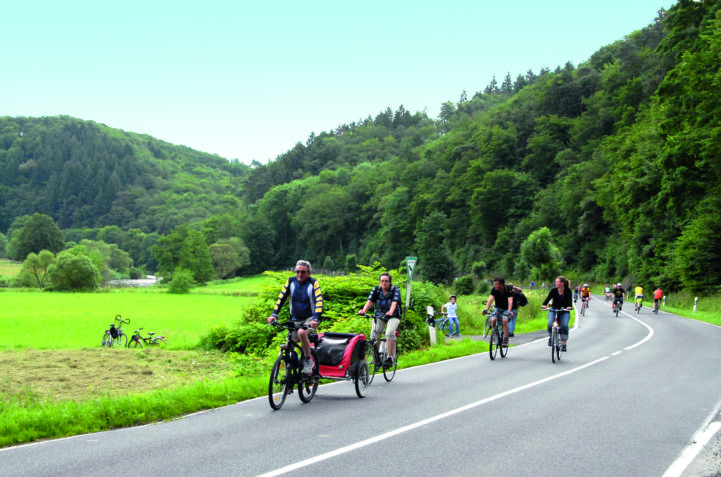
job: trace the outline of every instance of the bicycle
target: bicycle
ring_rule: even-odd
[[[590,299],[586,297],[582,297],[581,309],[580,312],[581,316],[584,316],[585,314],[585,310],[587,307],[587,300]]]
[[[640,297],[636,297],[635,308],[636,313],[639,314],[641,314],[640,313],[642,306],[643,297],[641,295]]]
[[[144,328],[138,328],[134,333],[127,345],[128,348],[143,348],[144,346],[148,346],[167,345],[167,341],[166,341],[164,336],[153,336],[156,332],[148,332],[148,337],[142,337],[139,332]]]
[[[568,310],[562,309],[558,309],[548,308],[548,312],[552,311],[556,313],[550,339],[551,343],[551,353],[552,363],[554,363],[561,360],[561,356],[562,346],[560,335],[560,326],[557,318],[558,314]]]
[[[128,338],[122,329],[122,325],[131,323],[129,319],[123,320],[120,315],[116,315],[115,322],[109,325],[109,329],[105,331],[101,344],[101,347],[107,347],[111,348],[115,345],[122,347],[126,346],[128,342]]]
[[[620,312],[621,306],[621,302],[615,299],[612,305],[612,312],[615,313],[615,316],[618,317],[618,313]]]
[[[487,314],[484,326],[484,330],[483,337],[487,337],[492,328],[491,323],[491,315]],[[481,303],[485,306],[487,303],[487,301],[484,301]]]
[[[436,330],[443,332],[446,337],[450,335],[451,328],[450,321],[447,316],[446,312],[439,313],[444,317],[441,319],[435,319]]]
[[[388,382],[392,381],[396,373],[398,361],[398,344],[396,338],[396,345],[393,359],[393,363],[391,367],[386,366],[387,352],[386,344],[387,340],[384,333],[378,342],[378,346],[376,346],[377,341],[372,339],[368,342],[372,353],[366,352],[366,360],[369,370],[369,381],[368,385],[370,385],[379,369],[381,369],[385,380]],[[377,317],[373,315],[365,314],[364,317],[375,321]],[[395,333],[397,339],[399,336],[397,329]]]
[[[318,359],[315,348],[311,347],[311,355],[314,362],[313,371],[309,374],[303,373],[298,351],[303,355],[300,345],[291,339],[293,333],[296,329],[295,322],[289,321],[282,323],[275,321],[270,325],[287,330],[286,342],[280,346],[280,351],[271,371],[269,383],[269,402],[272,410],[280,410],[284,403],[287,395],[292,394],[294,388],[297,384],[300,401],[308,404],[314,396],[318,388],[320,379]],[[313,334],[308,337],[313,345],[318,342],[317,334]],[[301,329],[308,329],[307,325],[301,325]]]
[[[653,313],[658,314],[658,313],[660,306],[660,299],[654,299],[654,302]]]
[[[506,311],[502,313],[499,308],[495,308],[491,313],[488,313],[488,317],[495,320],[495,326],[491,329],[489,345],[489,355],[491,360],[495,360],[499,350],[502,358],[507,357],[508,345],[503,343],[503,330],[502,317],[506,316],[510,318],[510,314]]]

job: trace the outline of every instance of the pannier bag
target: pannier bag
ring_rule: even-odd
[[[319,334],[319,342],[315,344],[316,354],[319,363],[319,372],[321,376],[344,378],[350,377],[355,364],[358,360],[363,360],[365,356],[366,336],[363,334],[339,333],[328,332]]]

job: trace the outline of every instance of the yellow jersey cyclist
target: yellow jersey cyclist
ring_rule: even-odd
[[[586,301],[586,307],[589,307],[590,303],[591,290],[589,284],[585,283],[581,289],[581,298]]]
[[[644,298],[643,291],[643,287],[641,286],[636,286],[635,289],[635,298],[636,308],[638,308],[642,306],[643,296]]]

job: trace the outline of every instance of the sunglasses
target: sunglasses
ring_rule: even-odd
[[[304,275],[308,273],[308,271],[302,270],[296,270],[295,273],[298,274]]]

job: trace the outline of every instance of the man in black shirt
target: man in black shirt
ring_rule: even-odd
[[[513,298],[511,294],[506,288],[505,283],[505,279],[501,277],[494,278],[494,285],[486,305],[486,309],[482,313],[486,315],[491,305],[495,303],[495,308],[503,310],[503,344],[508,345],[509,329],[508,319],[513,314]],[[495,326],[495,318],[492,321],[492,326]]]

